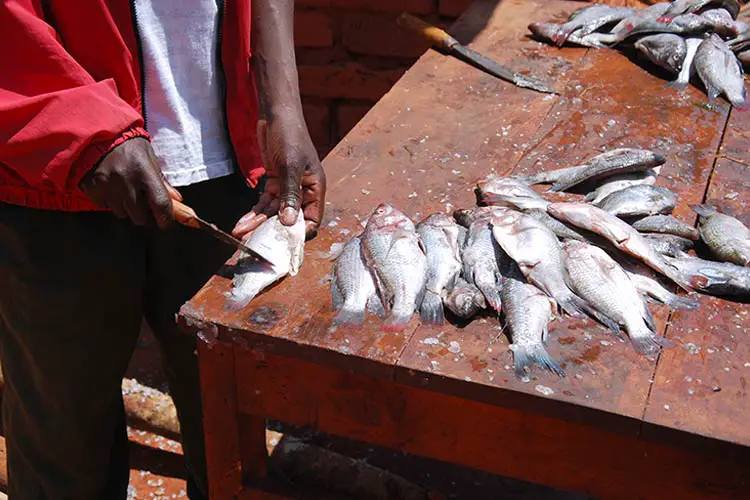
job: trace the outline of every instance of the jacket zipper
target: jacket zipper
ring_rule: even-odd
[[[139,32],[136,0],[131,0],[131,12],[133,28],[138,52],[138,57],[140,69],[141,101],[141,112],[144,122],[144,129],[147,129],[146,122],[147,119],[146,114],[146,98],[145,94],[146,90],[146,70],[144,62],[143,50],[141,38]]]

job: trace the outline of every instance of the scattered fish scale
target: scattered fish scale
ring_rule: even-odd
[[[702,240],[706,243],[716,257],[724,261],[743,266],[750,266],[750,230],[741,222],[735,218],[721,213],[715,208],[709,205],[697,205],[692,207],[699,216],[698,226]]]
[[[667,188],[648,185],[636,185],[622,189],[611,194],[595,205],[613,215],[620,217],[642,217],[660,214],[669,214],[676,208],[677,200],[677,195]]]
[[[640,232],[645,233],[650,233],[669,234],[678,236],[692,240],[698,240],[700,236],[697,229],[683,222],[671,215],[652,215],[638,220],[632,223],[633,227]]]

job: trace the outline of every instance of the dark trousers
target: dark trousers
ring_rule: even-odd
[[[188,472],[188,492],[191,498],[205,498],[207,491],[198,368],[194,340],[175,326],[175,314],[231,255],[234,249],[197,230],[176,226],[162,232],[155,228],[139,228],[108,213],[64,213],[0,204],[0,355],[5,383],[1,413],[7,442],[10,498],[17,500],[126,499],[129,469],[126,427],[120,386],[140,331],[141,320],[144,316],[160,344],[163,365],[179,415]],[[227,230],[256,203],[257,195],[237,174],[180,189],[187,203],[205,218]]]

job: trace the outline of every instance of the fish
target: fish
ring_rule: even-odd
[[[338,312],[331,322],[335,325],[362,325],[368,310],[384,315],[382,304],[377,294],[372,275],[366,265],[362,252],[361,235],[353,238],[343,246],[343,250],[334,263],[330,288],[334,310]]]
[[[669,7],[660,18],[663,22],[671,22],[675,17],[680,15],[706,12],[710,9],[725,9],[731,15],[732,19],[736,19],[740,10],[740,3],[736,0],[676,0],[669,3]]]
[[[573,239],[583,241],[589,241],[598,237],[598,235],[584,231],[566,224],[550,216],[545,210],[539,209],[533,209],[526,212],[527,215],[535,219],[556,235],[559,239]]]
[[[750,230],[740,221],[733,217],[719,212],[715,207],[708,205],[694,205],[690,207],[699,215],[698,226],[702,240],[707,244],[714,256],[723,261],[732,263],[742,266],[750,266]]]
[[[446,290],[452,287],[461,270],[462,266],[459,244],[459,227],[453,219],[447,215],[440,213],[436,213],[427,217],[416,226],[416,230],[426,251],[428,273],[424,297],[421,304],[420,310],[422,322],[426,324],[443,324],[445,320],[443,304],[443,297]]]
[[[650,185],[655,184],[661,167],[656,167],[652,169],[611,176],[605,179],[595,190],[587,193],[582,200],[596,204],[612,193],[631,186],[643,184]]]
[[[501,206],[479,206],[477,207],[456,209],[453,213],[454,218],[459,225],[467,229],[475,222],[481,220],[488,221],[496,214],[507,210],[507,207]]]
[[[614,26],[610,32],[615,40],[619,38],[625,33],[632,31],[638,24],[651,20],[655,20],[665,14],[669,8],[669,3],[664,2],[660,2],[643,9],[636,10],[633,14],[622,20],[618,24]]]
[[[703,41],[696,52],[694,63],[698,74],[706,87],[709,101],[713,101],[722,93],[732,105],[740,109],[746,109],[746,91],[744,83],[744,72],[741,64],[726,43],[717,34],[713,34]]]
[[[427,259],[424,248],[417,233],[413,222],[399,210],[386,203],[382,203],[376,207],[369,219],[362,236],[362,248],[365,261],[372,274],[379,297],[388,316],[384,323],[384,331],[399,332],[404,330],[421,303],[427,279]]]
[[[607,47],[606,42],[611,38],[611,35],[600,33],[592,33],[581,36],[576,32],[570,33],[564,43],[576,45],[584,47],[595,48],[599,49]],[[538,39],[546,42],[556,44],[555,40],[560,32],[562,25],[553,23],[541,22],[533,22],[528,27],[532,34]]]
[[[620,148],[600,154],[590,159],[583,165],[538,173],[522,179],[529,184],[552,183],[551,191],[562,191],[570,188],[585,181],[600,179],[629,172],[647,170],[665,164],[666,158],[662,155],[648,150],[627,148]]]
[[[654,320],[643,297],[621,266],[601,249],[583,242],[570,240],[563,245],[567,256],[566,263],[570,276],[571,285],[578,295],[585,299],[600,314],[596,319],[604,320],[605,324],[618,333],[623,327],[628,335],[635,350],[642,354],[653,354],[661,348],[671,345],[667,340],[657,334]]]
[[[615,40],[610,44],[614,45],[634,36],[638,36],[657,33],[669,33],[684,36],[697,36],[709,33],[714,29],[714,24],[711,20],[695,14],[689,13],[672,18],[668,23],[660,19],[663,18],[651,19],[643,19],[639,23],[627,26],[616,33],[611,34]]]
[[[267,258],[270,263],[265,263],[255,260],[250,257],[241,259],[236,266],[237,270],[232,280],[232,286],[227,301],[226,308],[235,310],[243,308],[248,304],[264,289],[288,275],[296,276],[304,260],[305,220],[300,210],[297,219],[292,226],[284,226],[276,216],[269,218],[253,231],[245,242],[248,247]]]
[[[554,42],[558,47],[562,47],[571,34],[575,33],[580,37],[585,36],[596,31],[600,28],[609,24],[618,22],[627,17],[633,14],[633,10],[626,7],[614,7],[596,3],[578,10],[571,15],[566,22],[560,26],[556,34],[551,37]]]
[[[702,17],[711,21],[714,25],[713,32],[725,39],[730,39],[738,36],[743,29],[742,23],[737,23],[731,13],[726,8],[719,8],[706,11],[701,14]]]
[[[685,38],[686,48],[686,56],[683,62],[682,68],[676,79],[667,85],[678,90],[686,87],[695,72],[695,66],[694,62],[697,51],[703,42],[703,38]]]
[[[476,286],[468,282],[459,276],[454,285],[448,292],[444,300],[444,306],[459,318],[468,319],[487,307],[487,303],[483,294]]]
[[[512,264],[504,274],[505,280],[502,293],[502,301],[505,324],[509,331],[511,343],[509,347],[513,354],[515,375],[520,379],[528,375],[532,363],[536,363],[540,367],[548,370],[561,377],[565,375],[563,370],[549,355],[545,346],[548,340],[548,325],[554,316],[554,312],[557,308],[556,302],[535,286],[528,283],[516,265]]]
[[[694,241],[677,235],[667,234],[646,233],[642,235],[653,250],[660,254],[673,256],[679,253],[692,249],[694,246]]]
[[[673,257],[665,256],[666,261],[688,280],[693,288],[701,293],[718,296],[727,296],[745,300],[750,299],[750,268],[730,263],[705,260],[683,253]]]
[[[736,56],[741,63],[746,66],[750,66],[750,50],[742,50],[744,51],[736,52]]]
[[[654,64],[675,74],[679,74],[682,68],[683,63],[687,54],[687,46],[683,38],[679,35],[668,33],[662,33],[643,37],[635,42],[634,47],[648,58]]]
[[[673,310],[696,310],[700,305],[700,301],[693,297],[676,295],[662,285],[659,281],[654,271],[639,262],[632,261],[631,259],[623,259],[620,263],[632,282],[641,293],[654,300],[667,305]]]
[[[572,316],[584,316],[586,308],[585,302],[575,295],[568,286],[564,255],[562,248],[556,236],[542,224],[533,218],[516,211],[509,210],[492,218],[492,234],[499,245],[516,264],[528,281],[539,288],[556,301],[560,309]]]
[[[540,209],[544,210],[549,203],[520,178],[510,177],[501,177],[492,175],[477,184],[477,188],[480,194],[481,201],[490,205],[499,206],[510,206],[523,210]]]
[[[618,249],[645,262],[648,266],[669,278],[686,291],[691,292],[690,284],[671,268],[666,263],[660,254],[655,251],[644,237],[624,221],[595,206],[585,203],[553,203],[547,207],[548,213],[559,220],[596,233],[605,238]]]
[[[677,200],[677,194],[666,188],[643,184],[628,187],[611,194],[595,205],[613,215],[620,217],[641,217],[659,214],[669,214],[676,208]]]
[[[491,223],[491,215],[488,219],[484,214],[505,212],[501,210],[492,212],[475,211],[475,216],[468,228],[466,243],[462,253],[463,275],[465,280],[474,285],[481,291],[490,307],[498,313],[501,313],[501,296],[500,291],[502,287],[503,281],[500,271],[500,263],[507,261],[507,257],[493,237]]]
[[[697,229],[683,222],[671,215],[652,215],[635,221],[630,225],[641,233],[653,233],[674,235],[695,241],[699,239],[699,233]]]

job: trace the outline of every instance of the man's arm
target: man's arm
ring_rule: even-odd
[[[83,179],[82,189],[96,203],[136,222],[144,222],[151,204],[153,214],[162,226],[171,221],[171,204],[156,167],[150,160],[150,145],[140,114],[118,96],[116,83],[110,79],[97,82],[64,48],[52,27],[41,17],[41,0],[6,0],[0,10],[0,38],[5,48],[0,64],[0,168],[8,169],[32,189],[47,190],[76,193]]]
[[[259,142],[262,150],[268,177],[265,192],[257,206],[238,222],[233,233],[239,237],[245,236],[267,218],[278,212],[283,224],[292,225],[296,219],[297,210],[303,209],[309,234],[315,232],[321,220],[324,208],[325,188],[325,176],[305,123],[301,104],[294,48],[293,29],[294,0],[252,0],[252,28],[253,62],[261,104],[261,111],[266,117],[259,124]]]

